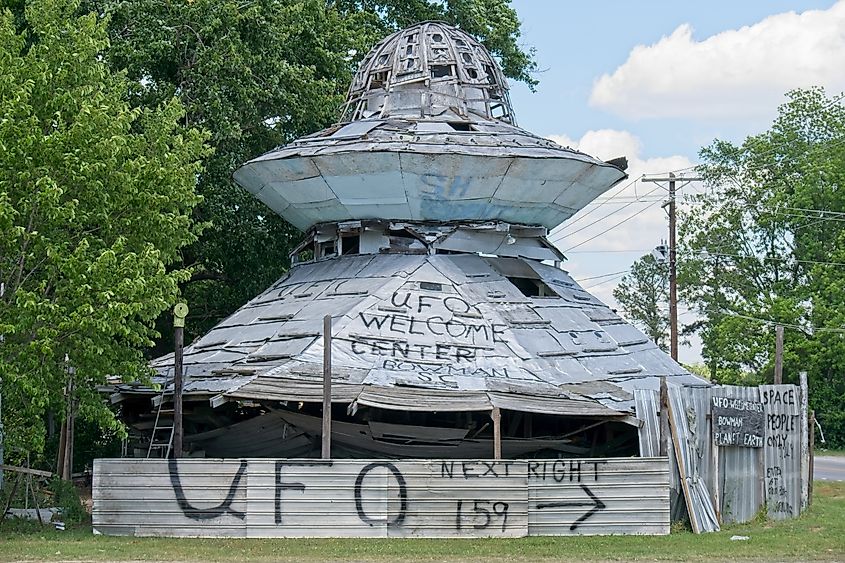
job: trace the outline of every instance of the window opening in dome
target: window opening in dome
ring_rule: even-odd
[[[478,78],[478,74],[476,70],[472,68],[468,68],[467,71],[468,74],[471,78],[476,79]]]
[[[434,41],[439,43],[443,41],[443,37],[442,34],[436,33],[432,35],[433,42]]]
[[[382,65],[387,63],[389,56],[386,54],[382,54],[378,59],[378,64]]]
[[[466,46],[466,44],[463,40],[459,39],[456,39],[455,42],[456,45],[462,47]]]
[[[559,297],[559,295],[555,292],[546,284],[542,280],[519,277],[507,277],[508,280],[524,295],[528,297]]]
[[[457,131],[464,131],[468,132],[476,130],[469,123],[463,122],[448,122],[449,126],[453,129]]]
[[[409,55],[413,54],[413,45],[408,45],[406,49],[406,54]]]
[[[336,240],[329,240],[329,241],[318,243],[319,258],[324,258],[334,256],[337,254],[336,245]]]
[[[341,254],[345,255],[360,254],[360,235],[349,235],[347,236],[341,236]]]
[[[413,68],[415,65],[415,61],[413,58],[409,58],[407,61],[406,68],[409,69]]]
[[[450,65],[432,65],[431,70],[431,78],[440,78],[448,76],[452,76],[452,70]]]
[[[415,33],[413,33],[406,36],[406,41],[409,43],[418,41],[417,40],[417,34]]]
[[[470,63],[472,62],[472,56],[468,53],[462,53],[462,58],[465,62]]]
[[[389,75],[389,71],[380,71],[372,74],[370,85],[370,89],[380,88],[384,86],[388,79]]]

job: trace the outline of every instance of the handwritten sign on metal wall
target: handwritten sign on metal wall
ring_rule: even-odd
[[[711,413],[713,425],[713,434],[715,445],[760,448],[764,447],[764,427],[765,419],[763,403],[725,397],[713,396]]]
[[[669,531],[668,463],[665,458],[630,459],[512,460],[318,460],[290,459],[206,460],[95,460],[93,527],[99,533],[118,535],[272,537],[514,537],[530,535],[665,534]]]

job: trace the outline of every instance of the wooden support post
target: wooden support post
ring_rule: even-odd
[[[809,414],[808,428],[809,456],[809,473],[808,506],[812,505],[813,496],[814,462],[815,430],[815,425],[816,423],[814,410],[811,410]]]
[[[666,377],[665,376],[660,379],[659,412],[659,428],[660,432],[659,439],[659,456],[668,456],[668,446],[670,437],[669,420],[669,408],[668,389]]]
[[[184,429],[183,422],[183,353],[185,320],[188,312],[187,304],[179,302],[173,307],[174,345],[174,375],[172,441],[172,454],[174,458],[182,458]]]
[[[775,361],[773,384],[783,384],[783,379],[782,375],[783,367],[783,351],[784,329],[783,325],[776,325],[776,338]]]
[[[182,457],[184,428],[183,425],[183,356],[184,328],[181,326],[174,326],[174,380],[173,403],[173,437],[172,452],[173,458],[178,458]]]
[[[332,390],[331,392],[332,378],[331,350],[332,342],[332,316],[327,314],[324,318],[323,329],[324,356],[323,363],[323,391],[322,434],[322,459],[331,459],[331,404]]]
[[[799,373],[799,381],[801,397],[800,424],[800,447],[801,461],[800,465],[801,473],[801,503],[800,512],[806,509],[809,504],[809,492],[812,475],[809,470],[809,431],[808,416],[809,412],[808,403],[808,379],[806,370]]]
[[[62,480],[70,480],[72,472],[73,448],[74,426],[74,412],[75,402],[74,398],[75,392],[74,378],[75,374],[72,368],[68,368],[68,382],[66,388],[66,411],[64,420],[62,426],[60,441],[60,449],[59,462],[57,468],[57,472]]]
[[[491,417],[493,421],[494,439],[494,459],[499,460],[502,458],[501,431],[501,411],[499,407],[494,407],[491,413]]]

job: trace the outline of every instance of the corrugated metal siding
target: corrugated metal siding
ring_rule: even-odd
[[[670,386],[668,390],[670,407],[670,422],[676,447],[675,453],[680,472],[689,514],[693,529],[696,533],[720,530],[712,497],[707,483],[709,460],[709,434],[707,430],[706,414],[709,410],[709,394],[702,393],[710,389],[684,388]]]
[[[528,535],[667,534],[669,530],[669,472],[666,458],[652,458],[630,459],[611,458],[594,460],[528,461],[528,482],[529,500]]]
[[[432,460],[421,461],[265,459],[233,460],[197,459],[169,460],[95,460],[93,523],[96,534],[135,535],[262,537],[461,537],[605,534],[665,534],[669,532],[668,464],[666,458],[628,459],[534,460],[530,461]]]
[[[229,537],[242,537],[246,535],[245,516],[247,510],[246,461],[236,460],[201,460],[179,463],[177,472],[171,471],[172,460],[95,460],[93,482],[94,507],[92,515],[95,533],[114,535]]]
[[[634,396],[636,417],[644,423],[639,429],[638,438],[639,436],[640,455],[643,457],[654,457],[659,455],[660,441],[660,433],[658,411],[659,413],[659,395],[654,391],[647,389],[634,389]]]
[[[792,385],[765,385],[759,387],[766,415],[764,452],[766,485],[765,490],[768,515],[774,519],[785,519],[798,516],[801,508],[801,494],[802,490],[801,469],[802,438],[800,414],[801,408],[801,399],[799,387]]]
[[[729,447],[720,447],[718,452],[719,474],[718,492],[720,505],[722,523],[746,522],[753,519],[763,504],[763,448]],[[760,390],[756,387],[721,386],[712,390],[713,396],[725,397],[755,402],[760,402]]]

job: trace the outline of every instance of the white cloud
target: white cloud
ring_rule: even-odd
[[[629,162],[629,178],[586,207],[551,233],[550,237],[569,259],[562,266],[577,280],[584,280],[581,286],[613,308],[621,309],[612,294],[622,276],[595,277],[627,270],[636,259],[647,253],[668,236],[668,222],[661,204],[667,195],[666,190],[656,184],[637,181],[642,175],[664,174],[689,168],[693,164],[686,156],[642,158],[642,143],[638,137],[627,131],[605,129],[589,131],[577,140],[565,135],[553,135],[548,138],[562,145],[571,147],[604,160],[626,155]],[[700,358],[700,343],[690,348],[681,348],[681,360],[694,361]],[[681,194],[696,187],[692,185],[681,190]]]
[[[589,104],[631,118],[679,117],[731,119],[770,116],[786,91],[800,87],[820,85],[835,93],[845,89],[845,0],[841,0],[829,9],[783,13],[770,16],[753,25],[723,32],[699,41],[693,37],[693,28],[688,24],[681,25],[670,35],[649,46],[639,45],[632,50],[627,61],[610,74],[603,75],[595,82]]]

